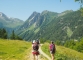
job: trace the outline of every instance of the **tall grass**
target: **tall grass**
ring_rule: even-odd
[[[26,50],[30,49],[31,45],[31,43],[23,41],[15,40],[8,40],[0,39],[0,59],[5,60],[15,60],[13,59],[18,60],[24,60],[22,58],[25,56],[26,52]]]
[[[83,60],[83,53],[81,53],[71,49],[63,47],[64,46],[56,46],[56,50],[55,59],[58,60]],[[49,55],[50,58],[49,46],[48,42],[47,44],[46,42],[42,47],[42,49],[45,53]]]

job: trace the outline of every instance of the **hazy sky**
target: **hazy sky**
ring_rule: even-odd
[[[74,10],[75,11],[79,9],[80,8],[80,4],[78,2],[74,2],[74,0],[62,0],[62,2],[59,1],[61,0],[0,0],[0,12],[2,12],[8,16],[9,17],[19,18],[20,19],[25,21],[27,18],[28,20],[28,18],[34,11],[42,13],[41,12],[45,10],[46,10],[60,13],[61,12],[65,11],[66,10]]]

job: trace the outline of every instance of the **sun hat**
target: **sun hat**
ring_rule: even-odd
[[[37,41],[33,40],[33,44],[34,43]]]

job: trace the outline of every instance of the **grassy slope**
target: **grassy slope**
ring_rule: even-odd
[[[68,26],[67,28],[67,33],[68,37],[72,37],[70,36],[74,33],[72,31]]]
[[[6,40],[0,39],[0,59],[5,60],[3,59],[10,60],[23,60],[23,59],[26,54],[27,50],[29,50],[31,46],[31,43],[23,41],[15,40]],[[29,52],[30,54],[30,51]],[[28,54],[28,53],[27,52],[27,54]]]
[[[39,28],[38,28],[34,31],[35,33],[35,34],[41,29]]]
[[[0,39],[0,60],[31,60],[30,55],[31,55],[31,51],[32,47],[31,49],[31,43],[29,42],[16,40],[10,40]],[[40,55],[41,60],[48,60],[42,55]],[[33,56],[32,55],[32,57],[33,57]]]
[[[71,49],[63,47],[64,46],[56,46],[56,52],[55,56],[56,60],[82,60],[83,58],[83,53],[81,53]],[[48,51],[49,47],[49,45],[50,44],[46,43],[42,46],[42,50],[47,54],[50,56],[49,49]]]
[[[27,31],[35,29],[34,28],[34,24],[27,29],[22,30],[22,33],[20,33],[20,36],[26,33]]]

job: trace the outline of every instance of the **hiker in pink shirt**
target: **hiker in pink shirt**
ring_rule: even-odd
[[[56,50],[55,45],[53,41],[51,41],[51,43],[49,47],[51,56],[52,58],[52,60],[54,60],[54,55]]]

